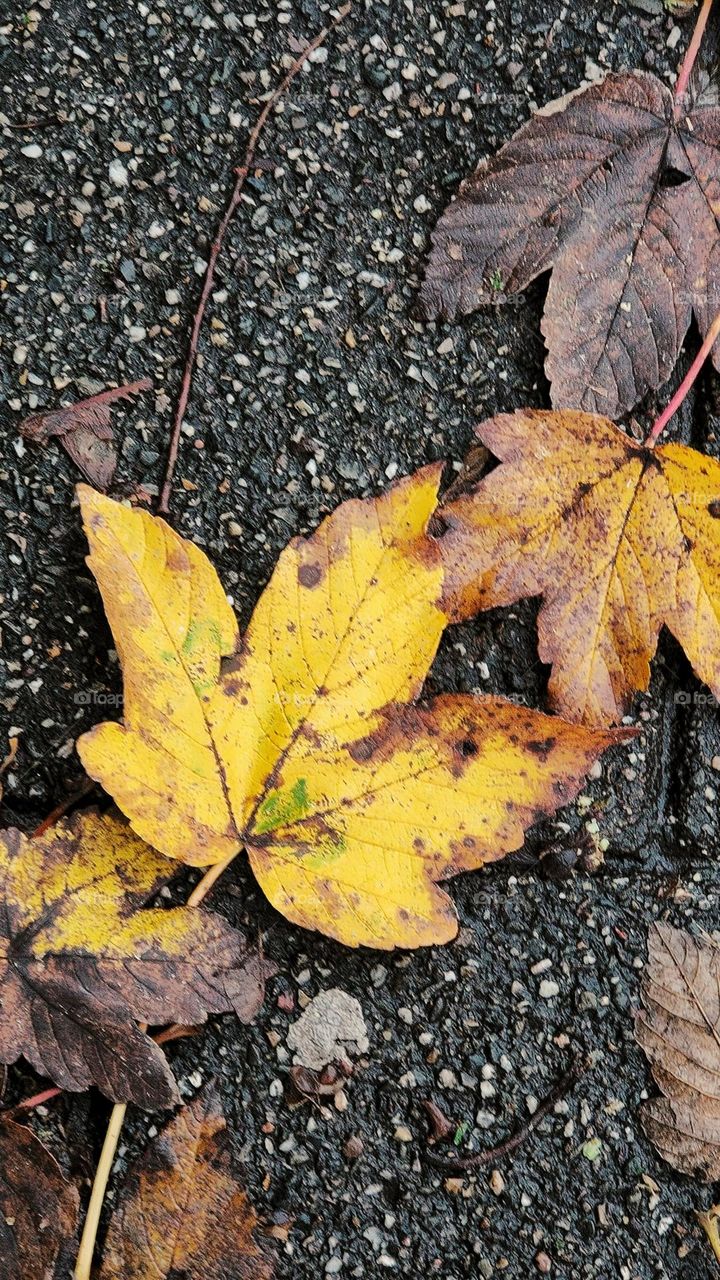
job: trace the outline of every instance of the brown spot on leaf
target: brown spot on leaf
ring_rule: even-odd
[[[316,588],[322,580],[323,576],[322,569],[318,563],[300,565],[298,569],[298,581],[300,585],[308,589]]]

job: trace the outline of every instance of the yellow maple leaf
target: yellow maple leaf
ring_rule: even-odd
[[[486,421],[477,428],[478,437],[502,463],[469,492],[454,499],[440,509],[445,529],[439,541],[446,569],[445,605],[455,620],[530,596],[543,596],[538,622],[539,655],[553,668],[549,686],[551,702],[562,715],[594,726],[620,721],[634,692],[648,688],[651,662],[663,623],[681,644],[699,677],[720,696],[720,463],[675,442],[653,448],[634,442],[604,417],[572,411],[523,410]]]
[[[439,606],[444,575],[438,546],[425,530],[437,499],[440,467],[428,467],[378,499],[345,502],[307,539],[296,539],[284,550],[240,647],[234,617],[208,559],[158,519],[79,487],[91,554],[88,562],[98,582],[121,661],[125,688],[124,724],[101,724],[80,739],[78,748],[86,770],[112,794],[139,834],[162,852],[196,865],[223,863],[245,846],[254,872],[271,903],[296,923],[322,931],[350,945],[411,946],[447,941],[458,929],[454,908],[436,881],[480,865],[520,846],[528,824],[572,798],[592,760],[619,737],[589,731],[500,700],[448,695],[415,705],[448,618]]]

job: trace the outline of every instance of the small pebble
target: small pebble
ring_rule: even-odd
[[[113,159],[108,167],[108,175],[111,183],[118,188],[125,188],[128,184],[128,171],[126,167],[120,159]]]

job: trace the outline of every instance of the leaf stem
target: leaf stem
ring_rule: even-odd
[[[95,1175],[74,1273],[75,1280],[90,1280],[92,1263],[99,1222],[106,1190],[127,1108],[127,1103],[116,1103],[112,1111]]]
[[[352,5],[348,2],[338,12],[336,17],[313,38],[294,62],[275,90],[266,101],[250,134],[242,165],[235,167],[236,181],[224,214],[219,225],[211,247],[201,294],[193,322],[169,447],[165,478],[157,511],[167,515],[182,428],[189,398],[198,349],[199,338],[208,301],[213,287],[216,265],[221,252],[228,227],[241,200],[246,180],[254,164],[257,145],[268,118],[313,52],[323,44],[327,36],[346,17]]]
[[[237,855],[234,853],[224,860],[210,867],[191,893],[185,906],[195,907],[204,899],[216,882]]]
[[[670,419],[681,405],[696,380],[705,361],[720,334],[720,311],[713,321],[700,348],[687,373],[677,390],[654,424],[644,443],[646,447],[653,447]]]
[[[425,1153],[427,1161],[436,1167],[448,1171],[460,1172],[478,1168],[503,1158],[522,1144],[542,1120],[573,1087],[587,1070],[587,1064],[579,1058],[539,1105],[529,1121],[496,1147],[482,1150],[469,1156],[463,1156],[459,1153],[449,1156],[442,1156],[430,1151]]]
[[[13,1112],[24,1110],[29,1110],[41,1105],[59,1095],[64,1091],[58,1087],[52,1087],[23,1100],[10,1110]]]
[[[96,784],[91,778],[85,778],[78,788],[66,796],[47,816],[31,834],[31,839],[37,839],[53,826],[67,813],[68,809],[89,794],[94,788]]]
[[[74,1280],[90,1280],[92,1262],[103,1203],[127,1108],[127,1103],[116,1103],[113,1107],[93,1183],[74,1273]],[[235,856],[235,855],[209,868],[188,899],[186,906],[194,907],[200,903]]]
[[[674,96],[676,101],[682,98],[686,92],[690,77],[700,48],[712,7],[713,0],[703,0],[702,7],[698,16],[694,30],[679,72],[675,88]]]

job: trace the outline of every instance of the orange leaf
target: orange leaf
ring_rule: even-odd
[[[566,717],[597,727],[621,720],[635,691],[646,689],[661,626],[666,625],[684,649],[699,677],[720,696],[720,463],[678,443],[650,449],[633,441],[604,417],[571,411],[522,410],[486,421],[476,429],[480,439],[502,463],[471,490],[440,508],[445,528],[439,543],[446,570],[445,605],[455,620],[529,596],[543,596],[537,625],[540,658],[553,666],[549,687],[552,705]]]
[[[226,1124],[214,1089],[210,1086],[181,1111],[132,1168],[109,1227],[99,1280],[170,1280],[182,1276],[184,1280],[270,1280],[275,1266],[264,1243],[258,1239],[258,1219],[245,1193],[234,1178],[227,1149]]]

